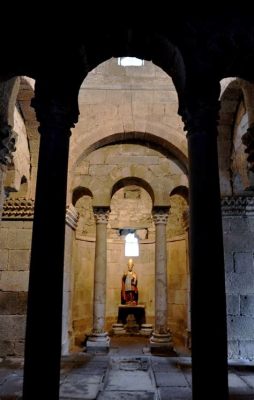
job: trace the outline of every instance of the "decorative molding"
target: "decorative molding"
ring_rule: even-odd
[[[2,220],[34,220],[34,200],[32,199],[21,198],[13,199],[7,198],[4,203],[3,207]],[[67,225],[71,227],[72,229],[76,230],[79,216],[78,212],[71,203],[66,209],[66,218],[65,220]]]
[[[34,214],[34,200],[32,199],[21,198],[13,199],[9,199],[7,198],[4,203],[3,207],[2,220],[33,220]]]
[[[74,230],[78,229],[77,228],[79,216],[79,214],[75,207],[72,205],[74,204],[70,204],[66,209],[66,215],[65,220],[67,225],[69,226]]]
[[[107,224],[109,219],[110,209],[109,207],[93,207],[94,216],[95,218],[96,224]]]
[[[3,124],[5,125],[0,125],[0,163],[4,165],[9,165],[12,163],[13,159],[13,152],[16,151],[15,145],[16,141],[17,135],[13,130],[11,126],[7,124]]]
[[[254,196],[248,196],[240,195],[238,196],[226,196],[221,199],[222,215],[225,216],[241,216],[254,215]]]
[[[155,225],[160,224],[164,224],[166,225],[168,221],[169,211],[170,207],[168,206],[163,206],[161,207],[154,207],[152,213],[153,214],[153,218]]]
[[[245,153],[249,154],[248,155],[247,159],[248,165],[248,169],[253,172],[254,172],[254,124],[253,124],[246,130],[248,131],[244,134],[243,134],[241,139],[243,144],[246,146]]]

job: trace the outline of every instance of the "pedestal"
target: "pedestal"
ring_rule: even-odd
[[[119,305],[118,308],[118,317],[117,322],[119,323],[126,324],[127,322],[128,315],[129,315],[133,314],[138,325],[140,330],[142,323],[143,325],[146,321],[145,314],[145,305]]]
[[[162,354],[175,356],[176,354],[174,350],[173,349],[173,345],[172,338],[170,332],[162,334],[153,332],[152,336],[150,339],[150,349],[152,354],[158,354],[158,355]]]
[[[89,338],[86,343],[86,348],[87,352],[108,352],[110,345],[110,339],[107,332],[102,332],[104,333],[91,333],[93,334],[89,335]]]

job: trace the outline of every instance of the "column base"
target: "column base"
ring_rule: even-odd
[[[177,355],[173,348],[173,344],[171,334],[170,332],[162,334],[153,332],[153,333],[150,339],[150,349],[152,354],[163,355],[163,354],[168,355],[175,356]]]
[[[102,352],[106,353],[109,351],[110,345],[110,339],[107,332],[102,332],[104,333],[91,333],[88,338],[86,344],[86,351],[89,352]]]

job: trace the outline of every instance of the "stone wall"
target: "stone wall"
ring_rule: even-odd
[[[228,323],[228,349],[230,358],[241,358],[254,359],[254,259],[253,236],[254,231],[253,198],[246,198],[239,196],[231,199],[231,206],[226,205],[224,200],[223,215],[224,249],[225,255],[226,283]]]
[[[117,59],[110,59],[89,73],[82,86],[79,95],[79,102],[80,116],[79,121],[72,133],[70,148],[68,197],[70,202],[73,186],[73,173],[81,160],[88,151],[94,150],[102,145],[113,143],[117,141],[124,142],[127,138],[141,142],[149,147],[149,136],[158,145],[164,141],[176,150],[175,155],[181,157],[187,166],[187,143],[181,119],[177,114],[178,106],[178,98],[172,81],[167,74],[150,62],[145,61],[144,67],[122,67],[117,64]],[[83,170],[88,167],[84,161]]]
[[[113,323],[117,322],[118,308],[120,301],[121,281],[123,272],[127,270],[128,257],[124,255],[125,242],[121,232],[124,228],[134,228],[139,237],[140,253],[138,257],[134,257],[134,268],[138,276],[139,304],[145,305],[147,323],[154,324],[155,302],[155,229],[152,216],[152,199],[145,189],[136,185],[128,185],[116,191],[112,197],[110,205],[111,210],[109,218],[107,233],[107,277],[106,300],[106,329],[110,332]],[[73,322],[74,342],[79,346],[84,338],[84,334],[89,332],[92,327],[95,243],[95,234],[96,230],[92,207],[93,199],[87,195],[82,195],[75,205],[80,213],[80,217],[76,234],[73,263],[74,273]],[[183,235],[185,231],[183,216],[187,206],[186,201],[179,195],[172,195],[170,199],[171,206],[167,229],[168,241],[168,253],[169,289],[171,293],[169,297],[169,324],[177,341],[183,344],[187,323],[187,281],[186,248],[185,237],[176,235]],[[97,151],[97,163],[101,160]],[[167,176],[170,184],[170,172]],[[134,146],[127,146],[133,150]],[[136,166],[131,166],[134,171]],[[124,145],[121,149],[124,153]],[[108,181],[103,184],[107,185]]]
[[[28,284],[29,266],[31,242],[32,228],[32,222],[28,221],[2,221],[0,229],[0,355],[5,356],[10,355],[23,356],[24,348],[25,325],[26,317],[26,308]]]
[[[81,157],[73,172],[72,185],[72,191],[79,187],[88,189],[93,198],[93,205],[109,205],[117,185],[124,180],[133,181],[133,185],[139,180],[139,185],[145,187],[153,199],[155,205],[169,205],[169,195],[177,186],[188,186],[186,171],[184,165],[179,162],[173,154],[159,146],[155,149],[151,145],[148,146],[137,143],[124,143],[104,146],[94,151],[87,155],[85,154]]]
[[[186,344],[186,339],[188,324],[188,311],[189,307],[188,300],[188,282],[189,276],[187,254],[187,247],[185,234],[171,239],[168,243],[168,305],[169,327],[173,335],[173,340],[175,345],[180,345],[182,346]]]

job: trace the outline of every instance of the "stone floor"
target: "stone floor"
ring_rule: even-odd
[[[76,353],[62,358],[60,393],[60,400],[90,400],[94,399],[103,400],[187,400],[191,400],[191,365],[190,358],[182,354],[178,357],[164,357],[152,356],[147,350],[147,339],[136,337],[113,337],[111,343],[111,349],[108,355],[96,354],[91,355],[83,352]],[[229,369],[230,400],[254,400],[254,363],[242,362],[230,362]],[[22,359],[6,358],[0,362],[0,400],[9,400],[22,399]]]

